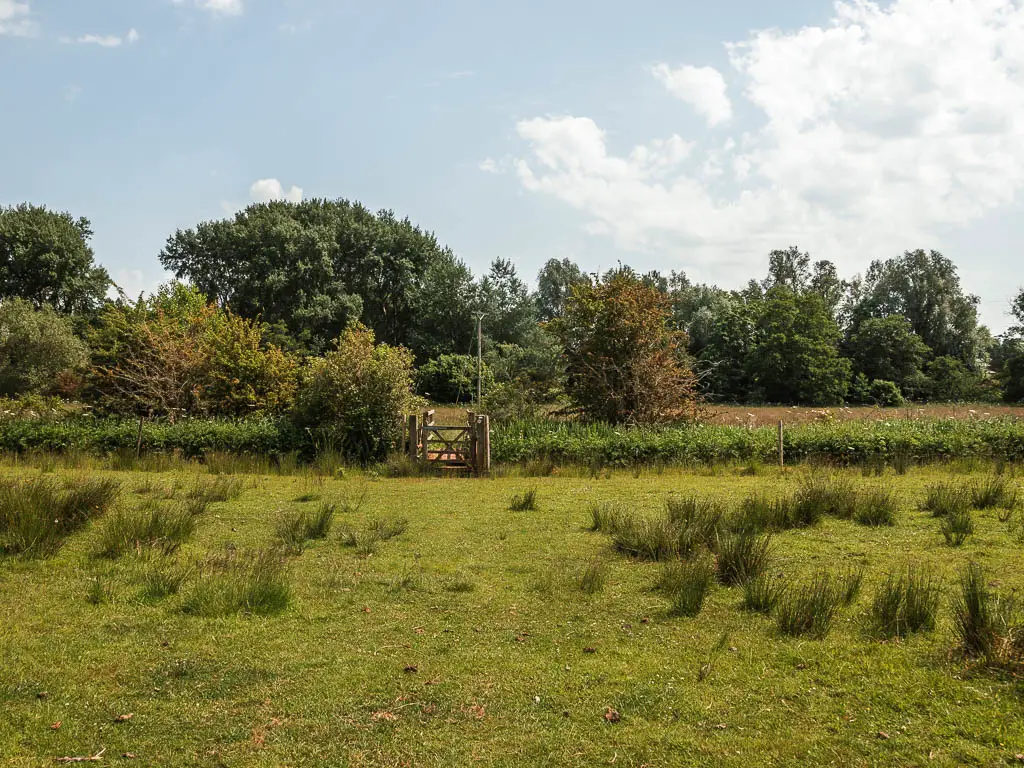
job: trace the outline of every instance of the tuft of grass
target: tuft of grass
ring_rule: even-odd
[[[154,500],[146,503],[135,509],[119,509],[107,518],[94,549],[96,556],[114,559],[132,550],[140,552],[144,549],[153,549],[166,555],[174,552],[193,535],[196,526],[195,517],[187,506],[182,504],[171,506],[164,505]]]
[[[898,574],[889,574],[876,593],[869,614],[872,629],[878,635],[884,637],[904,637],[910,634],[934,629],[940,601],[941,585],[934,575],[924,567],[911,565]]]
[[[839,579],[839,587],[842,598],[843,605],[851,605],[856,599],[860,593],[863,582],[864,574],[864,569],[862,565],[861,567],[851,568],[844,572]]]
[[[742,607],[749,611],[769,615],[774,609],[778,602],[782,589],[782,584],[778,578],[763,573],[746,581],[743,585],[744,594],[742,603]]]
[[[1011,480],[1004,474],[992,474],[982,480],[975,482],[970,488],[971,505],[976,509],[983,510],[1000,507],[1013,509],[1017,503],[1017,489]]]
[[[689,554],[701,545],[711,547],[722,528],[724,514],[721,505],[714,501],[693,496],[684,497],[672,496],[667,501],[667,510],[668,520],[679,529],[677,537],[678,543],[677,549],[680,554]]]
[[[466,593],[474,591],[476,586],[470,575],[462,571],[458,571],[452,576],[445,580],[443,587],[445,591],[455,593]]]
[[[864,494],[857,500],[855,512],[853,516],[854,520],[861,525],[878,527],[895,525],[898,503],[896,497],[891,491],[880,489],[874,489]]]
[[[784,635],[796,637],[806,635],[815,639],[823,638],[830,629],[843,601],[843,589],[827,571],[819,571],[808,580],[785,588],[780,596],[776,609],[776,621],[778,630]]]
[[[377,544],[400,535],[408,529],[408,521],[403,518],[376,518],[369,521],[365,527],[357,528],[347,525],[342,528],[340,538],[341,544],[346,547],[354,548],[359,555],[366,556],[373,554],[376,550]]]
[[[284,611],[290,599],[290,587],[285,567],[285,560],[281,552],[267,549],[249,552],[227,549],[221,554],[209,558],[199,569],[199,577],[182,604],[182,611],[191,615],[208,617],[223,616],[239,613],[266,616]]]
[[[677,556],[679,544],[679,527],[675,525],[666,517],[655,517],[634,513],[624,513],[618,516],[612,535],[613,545],[620,551],[632,557],[643,560],[661,561]]]
[[[307,540],[319,540],[326,539],[332,525],[335,512],[336,505],[328,503],[321,503],[315,512],[311,514],[305,510],[292,511],[284,514],[278,521],[275,533],[286,551],[290,554],[300,554]]]
[[[989,590],[984,572],[979,564],[971,562],[960,575],[960,590],[953,603],[954,629],[960,648],[969,655],[991,657],[996,646],[998,621],[993,596]]]
[[[585,594],[592,595],[603,591],[606,583],[610,568],[606,559],[600,557],[596,557],[585,566],[580,575],[578,581],[579,589]]]
[[[974,525],[972,513],[969,508],[963,508],[951,512],[942,518],[941,525],[941,531],[948,546],[957,547],[962,545],[970,535],[974,534]]]
[[[321,497],[319,493],[311,492],[305,492],[294,498],[297,503],[307,503],[319,500]]]
[[[857,507],[858,495],[850,479],[842,475],[812,473],[805,478],[794,496],[790,522],[790,527],[808,527],[816,525],[825,515],[842,519],[849,519],[853,517]]]
[[[926,497],[919,507],[924,511],[930,512],[933,517],[939,518],[962,512],[969,511],[971,501],[969,489],[961,485],[950,483],[942,483],[928,486],[926,490]]]
[[[726,534],[717,538],[715,544],[715,561],[719,581],[726,586],[740,585],[763,574],[768,568],[771,557],[771,535],[761,535],[748,531],[740,531]]]
[[[216,476],[199,480],[188,490],[187,497],[191,499],[203,499],[209,503],[230,501],[239,497],[244,489],[244,482],[243,478],[226,475],[216,475]]]
[[[534,487],[525,491],[513,495],[509,505],[509,510],[518,512],[525,511],[534,511],[538,509],[537,500],[538,489]]]
[[[141,581],[143,598],[152,600],[156,600],[177,594],[189,575],[191,570],[180,565],[157,560],[149,562],[143,571]]]
[[[770,530],[786,530],[793,527],[792,499],[785,497],[772,498],[759,494],[754,494],[744,499],[741,503],[738,512],[729,519],[728,526],[733,532],[758,533]]]
[[[707,556],[672,566],[671,575],[665,579],[665,588],[670,601],[669,614],[676,616],[694,617],[699,614],[714,581],[715,571],[713,562]]]
[[[588,505],[588,512],[591,520],[589,530],[595,532],[612,533],[615,528],[617,521],[622,513],[621,508],[617,505],[607,501],[591,501]]]
[[[101,575],[90,577],[85,597],[87,603],[94,605],[99,605],[108,602],[110,598],[109,588],[105,577]]]
[[[105,513],[114,503],[120,493],[120,483],[107,479],[91,479],[60,482],[47,476],[28,480],[0,480],[0,553],[16,554],[29,558],[50,557],[59,550],[67,538],[91,520]]]

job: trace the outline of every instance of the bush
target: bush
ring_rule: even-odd
[[[0,480],[0,552],[31,557],[45,557],[55,554],[69,536],[91,520],[103,514],[116,501],[120,488],[119,483],[111,480],[99,479],[60,483],[48,478],[39,478],[30,480]]]
[[[88,348],[75,336],[70,320],[59,315],[48,305],[36,310],[29,302],[20,299],[0,300],[0,395],[16,396],[34,393],[53,393],[74,388],[72,374],[84,366],[88,358]]]
[[[336,343],[336,348],[314,362],[300,392],[295,413],[297,423],[310,431],[321,446],[331,446],[350,458],[363,462],[383,460],[402,440],[404,415],[412,406],[412,354],[405,348],[374,344],[374,334],[363,326],[354,326],[345,331]]]
[[[872,403],[882,407],[896,407],[904,405],[906,402],[897,384],[891,381],[875,379],[871,382],[870,386],[869,395]]]
[[[428,361],[418,368],[415,375],[416,389],[418,394],[434,402],[449,403],[472,402],[475,398],[477,390],[477,360],[473,356],[449,354]],[[482,374],[482,386],[485,393],[489,392],[493,379],[490,369],[484,364]]]
[[[890,574],[880,588],[873,599],[870,615],[871,624],[876,633],[884,637],[902,637],[913,633],[934,630],[942,587],[932,573],[923,567],[909,566],[898,575]]]

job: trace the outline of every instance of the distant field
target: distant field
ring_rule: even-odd
[[[1024,681],[1012,671],[995,672],[963,659],[955,647],[951,607],[960,571],[971,559],[981,564],[990,583],[1003,594],[1024,591],[1024,536],[1020,509],[974,511],[975,533],[960,547],[946,546],[938,519],[918,510],[927,486],[939,482],[978,483],[990,475],[930,467],[877,477],[853,470],[840,473],[860,491],[891,490],[897,498],[895,526],[871,527],[828,516],[813,526],[774,534],[769,573],[795,583],[822,569],[837,575],[864,569],[863,587],[822,640],[783,637],[774,619],[741,610],[742,587],[713,586],[697,617],[671,616],[667,597],[654,589],[664,565],[630,558],[615,550],[610,535],[589,530],[591,502],[612,502],[651,519],[664,515],[667,499],[694,494],[734,507],[752,492],[771,497],[797,490],[808,470],[762,469],[757,477],[721,467],[704,472],[607,470],[597,475],[484,479],[387,479],[351,472],[344,477],[207,475],[195,466],[177,473],[97,472],[121,484],[118,505],[73,535],[51,559],[0,558],[0,765],[53,765],[57,757],[104,755],[101,765],[220,766],[341,765],[519,766],[1010,765],[1024,752]],[[339,504],[331,531],[287,556],[288,604],[280,613],[202,616],[202,595],[232,552],[275,546],[283,517],[326,503]],[[943,585],[937,627],[901,641],[881,640],[869,632],[869,608],[886,576],[912,562],[931,568]],[[179,550],[165,556],[131,546],[116,559],[97,555],[117,511],[171,508],[201,494],[212,497]],[[199,566],[185,573],[179,592],[162,597],[147,592],[152,573]],[[204,489],[212,480],[229,489],[238,477],[240,495],[220,502]],[[536,510],[510,511],[510,501],[536,488]],[[2,469],[5,478],[40,477],[38,469]],[[365,532],[386,529],[392,538],[368,541]],[[81,477],[60,471],[42,477]]]

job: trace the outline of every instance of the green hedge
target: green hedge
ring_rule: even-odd
[[[774,461],[777,455],[777,430],[771,427],[752,429],[730,426],[695,425],[686,427],[632,428],[522,420],[499,425],[492,430],[492,458],[499,462],[516,462],[545,458],[561,463],[599,463],[618,467],[647,463],[707,463],[726,460],[751,460]],[[784,445],[787,458],[794,460],[817,458],[843,463],[857,463],[873,458],[901,454],[921,460],[938,460],[955,457],[983,456],[1016,461],[1024,459],[1024,421],[1010,418],[980,421],[947,420],[854,421],[792,426],[785,429]]]

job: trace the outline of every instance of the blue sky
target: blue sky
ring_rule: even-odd
[[[91,218],[97,257],[128,290],[150,289],[163,278],[156,256],[169,233],[271,196],[345,197],[392,209],[433,230],[478,273],[495,257],[511,257],[530,280],[545,259],[571,257],[590,270],[625,261],[639,268],[678,269],[732,288],[764,272],[769,249],[796,244],[837,263],[848,276],[870,261],[916,247],[937,248],[958,262],[965,285],[982,296],[982,317],[995,331],[1005,329],[1008,301],[1024,281],[1024,205],[1024,10],[1016,0],[901,0],[880,6],[802,0],[780,4],[735,0],[706,3],[672,1],[483,3],[463,1],[355,3],[335,0],[0,0],[0,205],[30,200]]]

